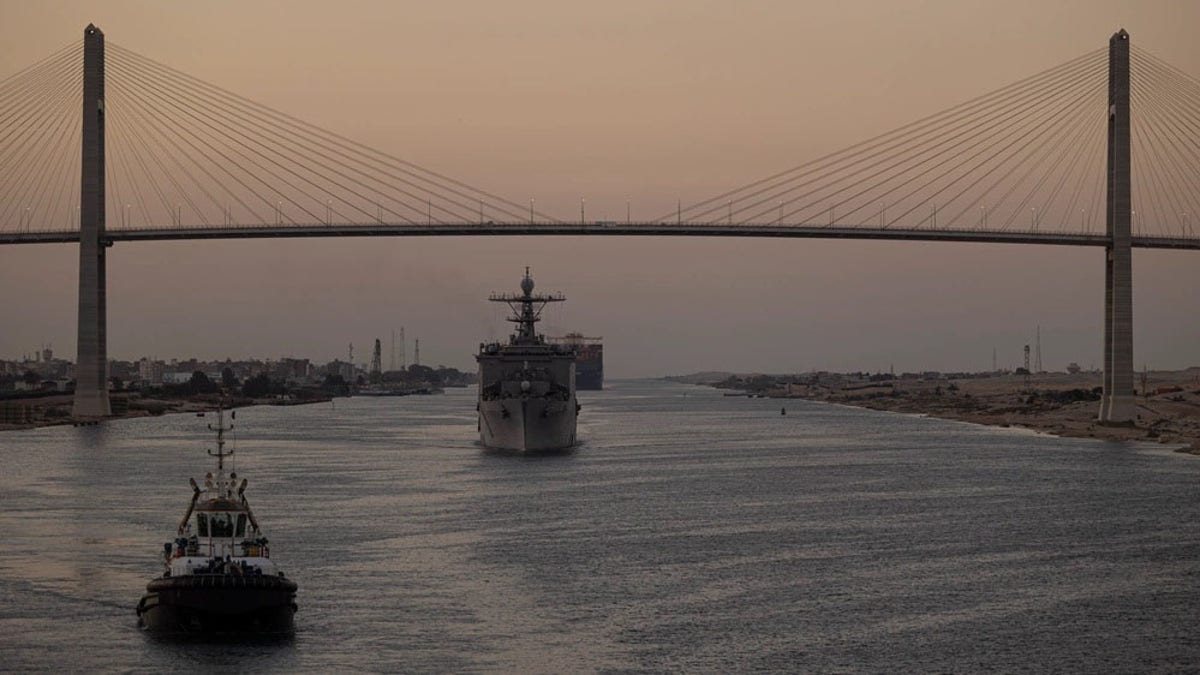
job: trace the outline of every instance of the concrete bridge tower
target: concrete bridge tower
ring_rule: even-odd
[[[104,98],[104,35],[95,25],[88,25],[84,37],[81,195],[79,212],[80,260],[78,314],[78,347],[76,367],[76,385],[72,413],[74,417],[96,418],[112,415],[108,392],[108,362],[106,349],[105,189]]]
[[[1129,34],[1123,29],[1111,36],[1109,56],[1109,89],[1106,223],[1109,242],[1106,249],[1104,363],[1103,394],[1098,418],[1101,423],[1122,424],[1132,422],[1137,418],[1133,384],[1133,323],[1132,298],[1130,112]]]

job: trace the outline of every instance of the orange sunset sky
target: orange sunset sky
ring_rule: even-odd
[[[106,40],[389,153],[554,215],[571,218],[586,197],[589,219],[624,218],[627,200],[635,218],[656,216],[878,134],[1099,48],[1122,26],[1138,46],[1200,78],[1200,2],[859,2],[548,2],[342,2],[0,2],[0,77],[6,77],[80,38],[89,21],[103,29]],[[501,314],[484,299],[491,291],[512,291],[528,264],[541,289],[562,291],[569,301],[549,314],[544,329],[603,335],[609,376],[650,376],[710,369],[777,372],[807,370],[985,370],[996,348],[1001,366],[1016,367],[1040,324],[1046,369],[1100,363],[1103,284],[1102,251],[1094,248],[805,240],[471,237],[124,243],[109,249],[109,355],[114,358],[344,358],[348,342],[363,361],[376,339],[400,329],[421,340],[422,363],[471,368],[476,344],[507,331]],[[16,359],[47,343],[60,355],[75,358],[76,245],[0,246],[0,359]],[[1134,251],[1136,368],[1200,366],[1200,253],[1196,252]]]

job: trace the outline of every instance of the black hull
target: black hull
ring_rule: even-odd
[[[290,580],[272,576],[195,575],[191,576],[161,578],[151,581],[137,608],[138,624],[150,632],[168,634],[238,634],[253,635],[286,634],[294,631],[293,617],[297,609],[295,601],[296,584]]]
[[[580,356],[576,362],[576,377],[575,381],[577,390],[603,390],[604,376],[602,358],[596,353],[590,357]]]
[[[602,371],[582,371],[577,368],[576,375],[576,390],[603,390],[603,375]]]

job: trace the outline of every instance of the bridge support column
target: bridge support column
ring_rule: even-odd
[[[1110,240],[1106,250],[1104,368],[1104,383],[1099,418],[1101,423],[1118,424],[1132,423],[1136,418],[1136,403],[1134,393],[1131,222],[1129,34],[1122,29],[1110,38],[1107,183],[1107,233]]]
[[[104,102],[104,34],[92,24],[85,29],[84,43],[81,194],[79,208],[80,246],[77,359],[75,373],[76,385],[72,414],[76,417],[96,418],[112,415],[108,392],[108,362],[106,350],[105,189]]]

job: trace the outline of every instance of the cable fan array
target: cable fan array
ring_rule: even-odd
[[[78,205],[80,191],[81,157],[82,39],[0,82],[0,230],[17,231],[78,229]]]
[[[108,229],[282,227],[305,225],[559,223],[563,221],[304,122],[109,42],[106,48],[106,208]],[[879,136],[664,215],[656,222],[800,225],[895,229],[1102,234],[1105,229],[1108,49],[1100,49]],[[67,46],[0,83],[0,232],[68,231],[78,229],[81,131],[82,41]],[[1136,46],[1131,51],[1133,226],[1135,235],[1195,238],[1200,207],[1200,81]]]
[[[1102,234],[1106,227],[1108,72],[1107,49],[1100,49],[874,138],[664,215],[658,222],[713,222],[735,224],[793,224],[816,226]],[[1141,50],[1131,55],[1131,110],[1134,234],[1194,237],[1190,214],[1200,213],[1200,184],[1194,131],[1200,120],[1200,83]]]
[[[1131,50],[1131,166],[1133,189],[1133,226],[1135,231],[1154,235],[1193,238],[1198,235],[1200,215],[1200,81],[1175,68],[1147,51],[1134,46]]]
[[[543,213],[320,128],[183,73],[109,42],[105,57],[106,226],[108,230],[171,227],[201,228],[341,224],[454,222],[468,224],[504,221],[555,220]],[[81,130],[82,40],[0,83],[0,160],[5,176],[0,183],[0,231],[78,230]]]
[[[525,221],[532,217],[549,220],[548,216],[464,183],[368,147],[188,75],[109,42],[107,60],[108,122],[117,142],[109,144],[113,197],[109,205],[139,211],[140,221],[152,225],[219,227],[253,225],[458,222]]]

